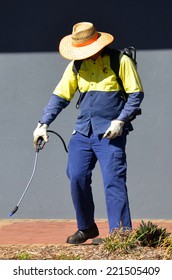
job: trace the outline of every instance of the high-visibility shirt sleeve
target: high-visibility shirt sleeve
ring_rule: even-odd
[[[120,61],[119,76],[121,79],[123,83],[123,87],[124,87],[126,93],[131,94],[129,93],[139,92],[143,92],[143,89],[141,81],[135,65],[133,61],[128,57],[125,55],[123,55]]]

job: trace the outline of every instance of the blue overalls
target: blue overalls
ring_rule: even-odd
[[[91,131],[88,136],[83,135],[77,132],[72,137],[69,144],[69,153],[67,173],[70,179],[71,185],[71,191],[73,202],[76,212],[77,221],[79,229],[87,229],[94,221],[94,204],[91,185],[92,181],[92,172],[98,159],[100,166],[103,178],[105,197],[110,231],[120,227],[120,221],[124,228],[128,228],[131,229],[131,222],[128,199],[126,184],[126,173],[127,167],[125,150],[126,140],[126,135],[124,132],[123,135],[112,140],[106,139],[102,139],[102,135],[94,135],[92,131]],[[98,188],[101,186],[93,186]]]
[[[70,180],[72,199],[76,214],[78,229],[83,230],[88,228],[94,221],[94,202],[92,192],[92,173],[97,161],[99,161],[103,180],[109,226],[109,231],[120,228],[121,225],[124,229],[132,229],[126,182],[126,174],[127,168],[125,146],[126,148],[126,138],[131,125],[127,123],[128,118],[132,115],[135,110],[138,109],[143,98],[143,90],[140,79],[133,63],[128,57],[122,57],[121,60],[119,73],[126,91],[129,95],[127,103],[123,100],[120,86],[113,71],[110,67],[110,57],[107,55],[97,58],[96,62],[90,59],[83,60],[78,76],[72,70],[73,62],[69,63],[60,82],[55,89],[48,104],[45,108],[40,122],[50,124],[56,117],[70,102],[78,87],[80,92],[84,93],[84,97],[80,105],[80,114],[77,119],[73,133],[68,148],[68,159],[67,174]],[[126,121],[122,135],[110,140],[102,137],[110,125],[111,121],[115,119]],[[97,188],[100,186],[93,186]]]

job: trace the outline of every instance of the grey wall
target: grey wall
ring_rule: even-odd
[[[0,126],[1,130],[0,145],[0,182],[1,186],[0,197],[0,218],[8,218],[11,211],[17,203],[27,184],[31,175],[34,163],[35,153],[32,143],[32,134],[42,113],[42,109],[48,101],[51,93],[59,80],[68,61],[62,59],[57,52],[49,53],[32,53],[0,54],[0,90],[1,94],[0,111]],[[128,156],[128,188],[132,218],[152,218],[167,219],[171,218],[172,206],[171,202],[172,192],[171,184],[172,174],[171,170],[172,162],[172,156],[171,141],[172,137],[171,122],[171,114],[172,98],[171,91],[172,85],[171,72],[172,50],[146,50],[137,52],[138,68],[143,84],[145,92],[145,98],[142,104],[143,115],[134,121],[134,131],[129,135],[127,148]],[[67,156],[59,139],[51,134],[49,142],[38,155],[38,163],[35,175],[27,193],[22,202],[17,213],[12,217],[19,218],[75,218],[70,196],[69,183],[65,172],[66,168]],[[70,105],[63,111],[50,127],[61,134],[68,143],[78,111],[75,109],[76,97]],[[96,218],[106,218],[106,212],[102,180],[98,164],[93,175],[93,190],[96,207]]]

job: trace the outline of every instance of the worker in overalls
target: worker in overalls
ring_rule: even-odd
[[[73,26],[72,34],[64,37],[61,41],[59,47],[60,54],[65,58],[71,60],[66,69],[62,77],[51,96],[49,101],[44,110],[41,118],[34,132],[34,146],[41,136],[46,142],[48,141],[47,130],[49,126],[63,109],[67,107],[77,91],[81,93],[79,103],[80,113],[77,119],[68,148],[68,157],[67,174],[70,180],[72,201],[76,212],[77,227],[77,231],[67,238],[67,243],[74,244],[80,244],[91,238],[97,237],[99,233],[95,220],[94,213],[95,208],[92,191],[92,172],[98,160],[99,162],[103,180],[106,205],[110,233],[122,227],[124,230],[132,228],[126,182],[127,163],[126,160],[126,142],[127,136],[132,129],[130,119],[136,112],[140,106],[144,95],[142,85],[134,63],[128,56],[121,54],[120,59],[119,76],[122,82],[124,89],[128,96],[127,100],[124,99],[121,86],[111,66],[111,59],[106,47],[115,40],[111,34],[97,31],[94,25],[88,22],[81,22]],[[80,61],[80,69],[76,71],[75,66],[75,61]],[[96,184],[95,188],[101,187]]]

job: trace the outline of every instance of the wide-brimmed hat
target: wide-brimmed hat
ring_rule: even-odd
[[[59,50],[60,53],[64,58],[72,60],[78,60],[85,59],[95,54],[105,47],[106,46],[113,42],[114,38],[111,34],[97,31],[95,27],[92,23],[88,22],[82,22],[75,24],[73,27],[72,34],[66,36],[60,41]]]

